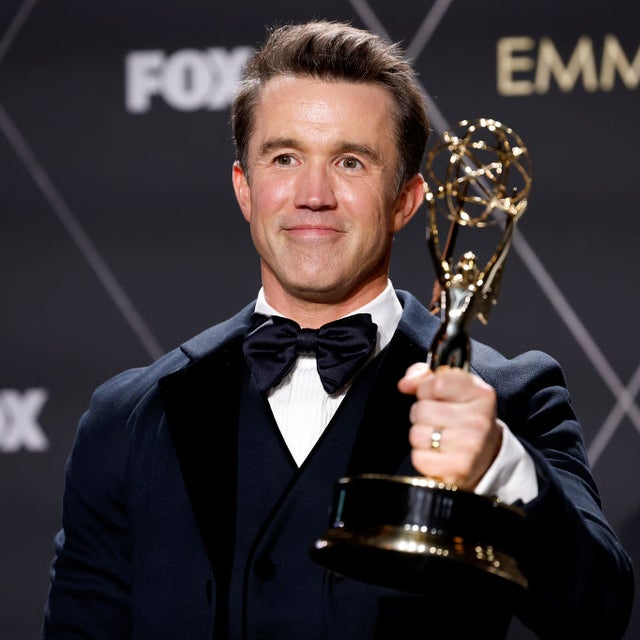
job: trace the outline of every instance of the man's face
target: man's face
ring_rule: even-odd
[[[316,79],[281,76],[267,82],[255,110],[253,126],[248,149],[246,173],[235,163],[233,176],[236,195],[244,216],[250,224],[252,239],[261,259],[262,279],[267,300],[281,311],[292,304],[342,304],[354,309],[378,294],[386,283],[393,234],[408,222],[422,200],[422,181],[417,175],[397,194],[397,174],[399,158],[395,137],[392,99],[385,89],[375,84],[321,81]]]

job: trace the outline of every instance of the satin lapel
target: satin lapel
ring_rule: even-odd
[[[245,365],[241,349],[241,339],[236,339],[191,365],[160,380],[160,393],[187,490],[218,584],[226,584],[230,576],[234,537],[236,494],[237,426],[242,376]]]
[[[414,401],[413,397],[400,393],[397,388],[397,382],[404,374],[409,365],[418,361],[424,361],[426,357],[426,349],[412,341],[405,333],[397,331],[386,351],[382,353],[377,374],[372,387],[362,422],[359,428],[354,447],[347,471],[348,475],[355,475],[361,473],[378,473],[393,474],[398,473],[401,465],[406,462],[410,452],[408,433],[410,427],[409,410]],[[411,468],[405,468],[404,473],[417,473]]]

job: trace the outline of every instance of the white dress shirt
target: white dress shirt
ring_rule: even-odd
[[[327,394],[322,385],[316,367],[316,360],[314,354],[304,354],[299,357],[289,373],[278,386],[268,392],[268,401],[283,438],[295,462],[300,466],[314,447],[348,391],[349,386],[334,394]],[[538,488],[534,463],[520,442],[500,420],[503,435],[501,448],[495,460],[475,489],[476,494],[495,495],[508,504],[520,499],[525,503],[537,496]],[[402,307],[389,280],[384,291],[372,301],[348,315],[359,313],[369,313],[377,326],[377,344],[372,358],[388,345],[402,316]],[[267,315],[283,316],[268,304],[261,288],[258,295],[255,311]]]

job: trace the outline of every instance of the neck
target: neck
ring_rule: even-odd
[[[386,276],[383,282],[378,281],[370,283],[366,286],[341,299],[323,299],[319,297],[304,297],[292,296],[281,290],[272,291],[265,284],[264,289],[265,298],[269,305],[285,316],[295,321],[303,328],[318,328],[323,325],[341,318],[355,311],[375,298],[383,291],[387,283]]]

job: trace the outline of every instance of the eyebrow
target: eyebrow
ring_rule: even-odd
[[[260,146],[259,151],[260,156],[268,154],[276,150],[289,147],[290,148],[299,148],[299,143],[295,139],[291,138],[279,137],[281,138],[273,138],[266,141]]]
[[[374,163],[380,165],[384,163],[379,153],[367,145],[349,142],[343,142],[336,145],[334,152],[338,154],[349,153],[360,155],[367,158]],[[279,149],[287,148],[298,149],[301,147],[300,142],[293,138],[285,137],[277,137],[266,141],[259,147],[259,155],[263,156]]]
[[[375,164],[383,164],[382,158],[378,152],[366,145],[362,145],[355,143],[344,143],[339,148],[340,153],[352,153],[366,157]]]

